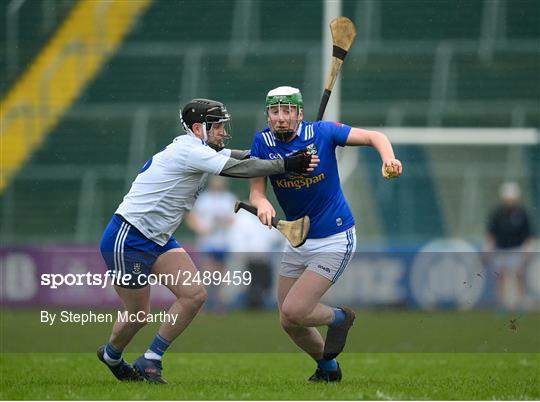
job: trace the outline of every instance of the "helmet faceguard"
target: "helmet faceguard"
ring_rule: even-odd
[[[300,114],[303,109],[303,100],[300,90],[296,88],[286,86],[282,86],[269,91],[266,98],[266,105],[265,109],[269,127],[275,137],[281,141],[289,141],[295,134],[301,121]],[[285,119],[285,127],[279,127],[279,125],[272,121],[271,114],[271,108],[277,108],[277,113],[279,113],[279,119],[282,123]],[[282,107],[288,107],[288,117],[282,115]],[[293,109],[296,110],[294,114],[292,113]]]
[[[216,114],[208,114],[204,125],[203,126],[203,131],[205,131],[208,144],[217,148],[221,149],[225,147],[232,137],[232,130],[231,119],[225,107],[223,107],[224,113]]]
[[[202,124],[203,134],[203,140],[209,144],[216,148],[222,149],[232,137],[231,118],[226,108],[221,102],[205,99],[194,99],[184,106],[181,113],[181,120],[184,130],[188,133],[193,133],[193,126],[196,122]]]

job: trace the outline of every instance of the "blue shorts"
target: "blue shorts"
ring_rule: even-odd
[[[103,234],[100,246],[101,252],[107,266],[110,275],[114,275],[115,280],[115,284],[121,287],[135,289],[147,286],[146,279],[151,272],[152,265],[160,255],[172,249],[182,247],[173,236],[165,245],[161,246],[145,237],[140,231],[126,221],[120,215],[114,214]]]

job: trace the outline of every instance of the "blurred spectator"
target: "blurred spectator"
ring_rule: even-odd
[[[236,196],[228,190],[228,182],[224,177],[215,176],[210,179],[208,190],[200,195],[188,218],[188,224],[197,235],[196,245],[200,253],[200,260],[201,274],[205,271],[216,271],[225,272],[225,266],[229,249],[229,236],[231,227],[235,219],[234,208]],[[209,310],[220,311],[223,307],[220,287],[212,285],[207,287],[208,297],[206,305]]]
[[[504,309],[511,310],[527,307],[526,292],[525,269],[528,254],[533,251],[533,232],[528,214],[521,202],[521,191],[519,185],[514,182],[506,182],[500,188],[500,203],[490,215],[487,230],[486,242],[484,249],[497,278],[496,291],[498,305]]]
[[[281,251],[283,245],[284,239],[278,231],[262,225],[258,218],[244,210],[239,210],[233,227],[231,231],[230,244],[230,248],[240,266],[244,267],[251,272],[252,280],[250,285],[247,290],[247,307],[251,309],[260,309],[265,307],[265,301],[270,298],[273,300],[269,294],[272,288],[273,280],[273,251]]]

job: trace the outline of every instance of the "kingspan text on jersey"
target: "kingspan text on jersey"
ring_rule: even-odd
[[[276,185],[280,188],[294,188],[299,189],[303,187],[309,188],[312,185],[320,182],[325,179],[325,175],[326,174],[322,173],[318,175],[313,177],[306,177],[294,179],[288,179],[284,178],[276,181]]]

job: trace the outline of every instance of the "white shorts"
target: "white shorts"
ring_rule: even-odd
[[[345,231],[325,238],[315,239],[307,239],[304,245],[294,249],[288,242],[284,248],[284,252],[279,273],[282,277],[298,278],[306,269],[317,273],[335,283],[347,267],[352,256],[356,248],[356,238],[355,227],[353,226]]]

